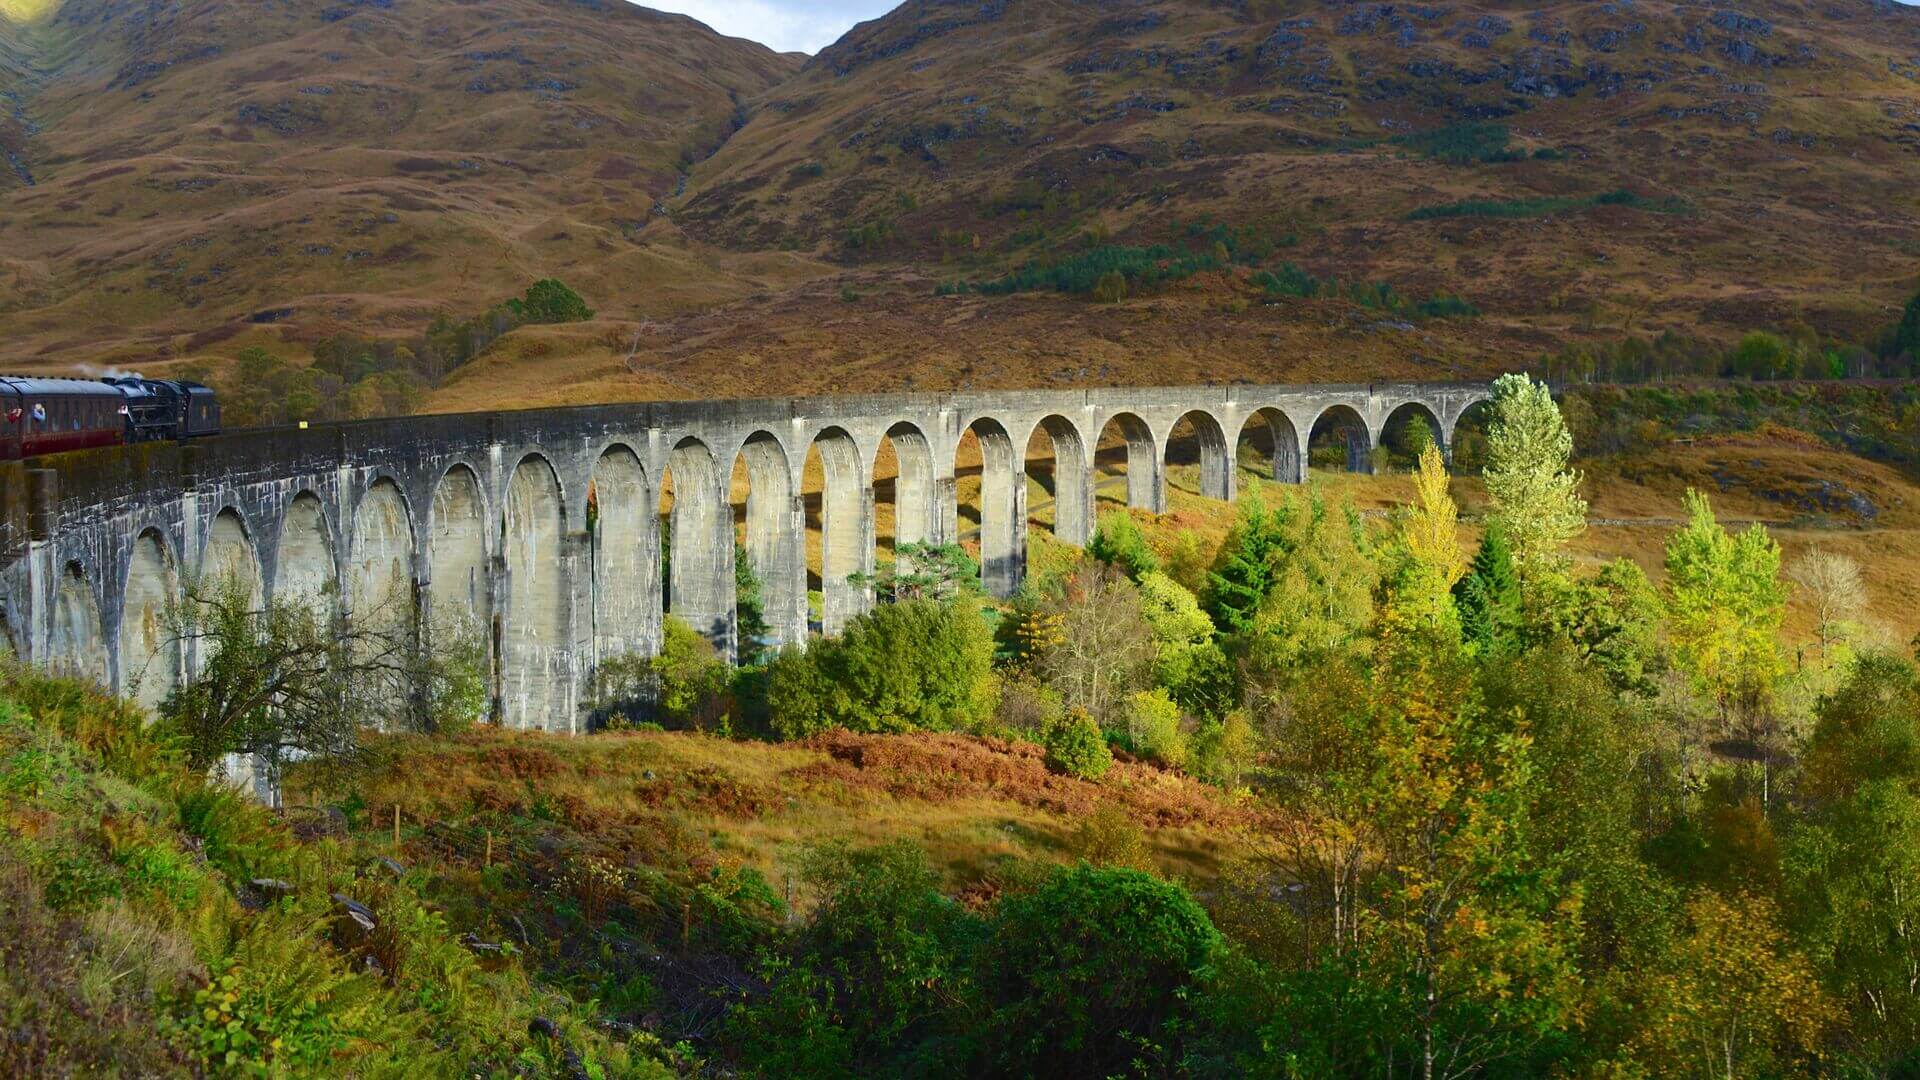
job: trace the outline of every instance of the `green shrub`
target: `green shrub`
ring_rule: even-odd
[[[1112,756],[1103,733],[1090,714],[1076,708],[1051,724],[1040,733],[1047,766],[1057,772],[1087,780],[1099,780],[1112,766]]]
[[[1077,824],[1067,843],[1068,851],[1082,862],[1101,867],[1121,867],[1151,872],[1154,868],[1144,829],[1134,817],[1122,808],[1110,803],[1105,803]]]
[[[1509,132],[1504,124],[1485,122],[1466,122],[1442,127],[1428,132],[1392,137],[1389,142],[1433,159],[1452,164],[1501,163],[1524,160],[1526,154],[1508,148]]]
[[[1187,757],[1187,743],[1180,729],[1181,711],[1164,687],[1158,687],[1152,690],[1137,692],[1130,697],[1124,710],[1126,740],[1131,750],[1138,756],[1170,768],[1179,768],[1185,764]]]
[[[1203,981],[1222,940],[1205,913],[1182,888],[1133,869],[1081,867],[1058,871],[1034,893],[1002,901],[978,971],[992,1012],[986,1030],[997,1051],[997,1066],[1011,1074],[1107,1076],[1124,1072],[1170,1072],[1177,1057],[1188,1000]]]
[[[593,312],[575,291],[556,279],[547,278],[537,281],[528,288],[523,298],[507,300],[504,306],[521,322],[532,324],[551,324],[584,321],[592,318]]]
[[[968,729],[992,716],[996,687],[992,670],[993,644],[990,632],[972,605],[966,602],[917,599],[882,605],[850,622],[838,638],[818,641],[805,651],[789,650],[777,657],[767,672],[767,706],[772,730],[781,737],[794,740],[836,727],[863,732]]]
[[[1094,558],[1116,567],[1137,582],[1145,575],[1159,569],[1159,562],[1139,525],[1129,513],[1116,511],[1101,515],[1096,529],[1087,546],[1087,553]]]
[[[1191,769],[1197,776],[1231,791],[1238,790],[1255,764],[1256,744],[1254,732],[1244,713],[1235,710],[1216,720],[1203,721],[1190,740]]]

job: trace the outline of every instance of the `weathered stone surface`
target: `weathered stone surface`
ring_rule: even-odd
[[[1028,447],[1051,448],[1059,535],[1082,543],[1093,525],[1092,456],[1104,432],[1125,441],[1130,504],[1162,511],[1167,445],[1183,418],[1198,436],[1203,492],[1226,500],[1235,496],[1234,445],[1255,415],[1275,433],[1274,475],[1298,483],[1314,425],[1342,421],[1349,438],[1349,467],[1363,470],[1390,416],[1404,407],[1424,411],[1447,443],[1464,409],[1488,396],[1486,384],[1367,384],[1327,386],[1204,386],[668,402],[409,418],[239,432],[185,443],[151,443],[0,464],[0,648],[44,666],[65,668],[150,702],[197,669],[194,648],[171,648],[153,623],[187,578],[231,574],[258,597],[335,605],[346,620],[415,620],[429,648],[438,634],[474,634],[489,655],[496,715],[508,726],[583,731],[585,689],[600,660],[658,649],[663,611],[671,610],[733,653],[735,558],[728,483],[737,461],[750,475],[745,552],[760,578],[773,644],[803,642],[808,631],[802,479],[810,451],[822,458],[824,632],[833,633],[875,601],[862,582],[875,566],[874,462],[885,442],[899,465],[893,488],[897,543],[959,541],[955,465],[962,438],[971,430],[984,458],[979,536],[985,587],[1004,597],[1024,578]],[[663,582],[660,506],[672,488],[670,580]]]

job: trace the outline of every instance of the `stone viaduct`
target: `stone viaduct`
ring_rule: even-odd
[[[1051,450],[1057,536],[1083,544],[1093,528],[1095,447],[1123,443],[1129,503],[1163,510],[1168,447],[1178,428],[1197,445],[1203,494],[1232,500],[1238,439],[1265,421],[1276,480],[1301,483],[1314,430],[1344,429],[1350,468],[1363,470],[1392,417],[1421,415],[1448,447],[1461,414],[1490,393],[1484,383],[1326,386],[1215,386],[667,402],[408,418],[245,431],[184,443],[151,443],[0,464],[0,651],[83,676],[152,704],[196,669],[197,658],[169,641],[162,614],[192,575],[232,576],[260,600],[289,597],[326,605],[341,619],[411,619],[425,637],[465,624],[486,642],[496,717],[508,726],[577,731],[588,680],[601,658],[658,649],[663,609],[690,622],[730,653],[735,644],[735,462],[745,463],[744,548],[762,581],[765,614],[776,643],[804,642],[809,634],[806,463],[816,452],[824,479],[819,501],[824,633],[832,633],[876,599],[849,579],[875,567],[875,463],[886,443],[896,463],[894,542],[960,540],[955,463],[969,431],[978,444],[983,582],[997,596],[1016,589],[1025,571],[1029,440]]]

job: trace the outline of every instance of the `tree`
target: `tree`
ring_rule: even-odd
[[[1232,666],[1214,638],[1214,626],[1192,593],[1168,576],[1156,571],[1147,574],[1138,580],[1143,614],[1151,630],[1156,652],[1153,667],[1153,683],[1165,688],[1182,708],[1203,716],[1217,716],[1236,705],[1238,690]]]
[[[1103,725],[1113,723],[1128,695],[1146,687],[1157,653],[1153,634],[1144,617],[1139,589],[1117,570],[1098,563],[1084,563],[1069,575],[1037,584],[1039,602],[1024,618],[1034,670],[1062,696],[1068,707],[1084,709]]]
[[[453,713],[473,706],[472,673],[453,665],[471,661],[471,650],[450,649],[445,657],[428,656],[416,647],[414,625],[409,619],[364,617],[345,623],[303,604],[279,600],[257,608],[249,590],[234,581],[193,582],[164,616],[173,647],[202,658],[194,678],[172,689],[158,709],[163,722],[183,737],[189,766],[202,771],[227,755],[250,755],[273,783],[288,760],[308,758],[316,770],[341,775],[363,762],[362,730],[369,728],[429,729],[472,721],[473,716]],[[428,710],[436,705],[450,712],[437,716]]]
[[[1578,495],[1582,475],[1568,467],[1573,440],[1546,385],[1519,374],[1507,374],[1496,380],[1484,478],[1492,506],[1489,518],[1499,522],[1513,548],[1513,560],[1523,580],[1534,571],[1557,565],[1561,546],[1585,529],[1586,503]]]
[[[1288,518],[1295,512],[1291,497],[1271,512],[1258,494],[1241,499],[1238,505],[1236,521],[1207,576],[1206,610],[1222,633],[1240,633],[1250,628],[1255,614],[1274,578],[1273,557],[1281,550],[1283,530]]]
[[[1085,710],[1073,709],[1063,715],[1048,720],[1039,734],[1047,766],[1056,772],[1086,780],[1098,780],[1111,768],[1112,758],[1105,736],[1097,722]]]
[[[662,641],[657,655],[630,654],[603,659],[595,669],[589,696],[590,708],[596,721],[606,723],[649,721],[670,729],[715,730],[730,723],[737,705],[732,692],[733,673],[708,638],[678,617],[667,615],[662,622]]]
[[[1791,563],[1787,577],[1813,597],[1818,621],[1816,629],[1823,661],[1827,658],[1831,644],[1847,635],[1867,601],[1866,586],[1858,563],[1846,555],[1817,548]]]
[[[1223,635],[1235,635],[1237,648],[1245,652],[1251,669],[1270,683],[1286,684],[1296,676],[1301,655],[1341,650],[1353,643],[1372,616],[1372,594],[1377,582],[1377,569],[1361,520],[1349,504],[1334,513],[1316,493],[1300,500],[1290,496],[1270,512],[1258,498],[1247,499],[1210,575],[1206,606]]]
[[[997,688],[992,671],[993,641],[984,621],[967,604],[955,601],[911,600],[880,606],[852,620],[837,638],[819,640],[806,649],[787,648],[769,665],[767,687],[769,717],[774,731],[782,738],[798,739],[835,727],[864,732],[967,729],[987,719],[993,714]]]
[[[1862,656],[1846,683],[1821,702],[1805,756],[1800,794],[1811,802],[1805,821],[1790,833],[1784,864],[1789,922],[1819,967],[1827,986],[1860,1018],[1855,1034],[1866,1045],[1870,1063],[1886,1068],[1920,1042],[1920,880],[1920,677],[1906,660],[1890,656]]]
[[[1112,512],[1101,516],[1098,526],[1087,546],[1087,555],[1115,567],[1137,582],[1145,575],[1159,570],[1159,561],[1148,544],[1145,535],[1130,513]]]
[[[1570,583],[1570,594],[1565,603],[1552,605],[1558,616],[1548,621],[1553,632],[1563,635],[1604,675],[1616,691],[1651,697],[1657,692],[1652,676],[1665,666],[1659,636],[1666,610],[1659,594],[1637,562],[1622,557],[1606,564],[1597,575]]]
[[[529,286],[523,298],[507,300],[505,307],[521,322],[536,324],[546,324],[584,321],[592,318],[593,312],[576,292],[556,279],[540,279]]]
[[[1820,988],[1805,957],[1793,950],[1779,927],[1775,905],[1760,896],[1726,897],[1711,889],[1699,889],[1687,903],[1689,932],[1644,980],[1634,1012],[1637,1029],[1626,1050],[1645,1075],[1722,1078],[1799,1074],[1813,1064],[1822,1037],[1836,1017],[1832,1001]]]
[[[1505,530],[1498,519],[1489,521],[1478,550],[1466,574],[1457,581],[1453,590],[1461,624],[1463,640],[1484,657],[1508,655],[1519,648],[1523,611],[1519,586]]]
[[[1798,354],[1792,345],[1774,334],[1755,330],[1744,335],[1728,357],[1733,374],[1756,380],[1791,378],[1799,367]]]
[[[758,569],[744,546],[736,543],[735,556],[736,633],[738,662],[743,666],[752,665],[761,658],[771,634],[770,628],[765,620],[762,580]]]
[[[959,596],[981,596],[979,564],[958,544],[936,545],[910,542],[895,545],[893,562],[881,566],[873,578],[859,572],[850,576],[849,581],[857,587],[871,587],[880,594],[898,599],[940,599]]]
[[[1906,306],[1902,319],[1895,328],[1889,342],[1888,355],[1897,358],[1904,356],[1920,362],[1920,293],[1916,293]]]
[[[1127,744],[1136,755],[1168,767],[1178,768],[1185,764],[1187,757],[1187,742],[1180,729],[1180,709],[1163,687],[1139,692],[1130,696],[1124,709],[1124,728]]]
[[[1082,866],[1057,871],[1032,894],[1011,896],[1000,903],[978,970],[991,1015],[981,1030],[997,1052],[996,1071],[1009,1075],[1109,1076],[1124,1072],[1175,1071],[1195,995],[1223,941],[1204,911],[1181,887],[1137,870]]]
[[[1467,560],[1459,540],[1456,507],[1448,491],[1448,477],[1440,451],[1429,444],[1421,453],[1415,476],[1415,500],[1401,523],[1401,542],[1407,556],[1396,577],[1389,617],[1416,622],[1427,627],[1454,627],[1458,622],[1451,591],[1467,570]]]
[[[1442,636],[1416,628],[1387,631],[1382,654],[1362,681],[1331,687],[1310,706],[1330,715],[1305,723],[1324,734],[1326,777],[1298,797],[1307,821],[1281,843],[1282,861],[1305,885],[1319,948],[1287,989],[1282,1009],[1292,1031],[1269,1030],[1273,1051],[1291,1055],[1301,1074],[1399,1072],[1409,1060],[1422,1078],[1480,1075],[1495,1065],[1514,1075],[1544,1074],[1566,1053],[1566,1033],[1580,1001],[1575,956],[1581,893],[1561,887],[1553,865],[1537,858],[1529,812],[1538,780],[1527,729],[1510,712],[1487,709],[1459,652]],[[1352,1009],[1365,1016],[1358,1029],[1338,1016]]]
[[[1706,496],[1690,489],[1685,497],[1689,521],[1668,540],[1665,557],[1671,635],[1676,661],[1719,706],[1723,719],[1735,716],[1756,721],[1766,708],[1779,667],[1778,632],[1785,615],[1786,590],[1779,578],[1781,552],[1764,527],[1757,524],[1735,538],[1719,525]]]

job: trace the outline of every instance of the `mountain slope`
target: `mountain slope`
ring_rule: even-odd
[[[601,296],[641,289],[661,269],[631,239],[653,223],[655,202],[674,193],[684,167],[722,141],[738,121],[739,103],[787,76],[796,62],[750,42],[721,37],[696,22],[609,0],[480,0],[345,0],[332,4],[222,0],[67,0],[41,22],[0,24],[0,147],[14,167],[0,170],[0,258],[0,322],[19,351],[165,353],[173,335],[230,333],[238,318],[338,323],[364,328],[416,326],[433,307],[469,312],[523,287],[529,275],[568,268],[576,283]]]
[[[848,227],[878,224],[884,240],[843,254],[866,264],[912,263],[928,276],[990,278],[1009,266],[1060,259],[1095,235],[1130,243],[1186,239],[1201,220],[1253,227],[1283,245],[1273,254],[1323,278],[1384,280],[1406,295],[1461,292],[1488,314],[1469,328],[1438,328],[1429,342],[1402,334],[1391,352],[1448,355],[1468,364],[1532,354],[1571,335],[1674,330],[1720,337],[1804,319],[1820,331],[1862,341],[1912,292],[1920,242],[1920,10],[1888,2],[1765,0],[1733,7],[1622,2],[1392,4],[1288,0],[1236,3],[916,0],[855,29],[755,106],[753,120],[695,173],[680,219],[698,235],[745,250],[785,244],[846,249]],[[1342,315],[1300,302],[1281,337],[1308,349],[1349,347],[1315,328]],[[1256,316],[1229,347],[1255,365],[1272,328]],[[1513,217],[1454,216],[1463,200],[1493,201]],[[1021,303],[995,302],[1017,320]]]
[[[1459,377],[1512,366],[1565,345],[1673,331],[1724,344],[1750,329],[1800,326],[1839,342],[1869,342],[1914,290],[1920,243],[1920,10],[1883,0],[1754,0],[1736,8],[1639,0],[1402,4],[1332,0],[912,0],[809,59],[786,56],[614,0],[345,0],[317,7],[232,0],[66,0],[41,22],[0,24],[0,265],[0,352],[32,366],[221,357],[276,334],[292,353],[332,329],[409,336],[437,312],[468,315],[538,276],[562,276],[601,313],[599,323],[516,331],[433,396],[433,408],[702,394],[1176,381]],[[1218,239],[1232,261],[1104,304],[1050,290],[978,291],[1005,273],[1162,243],[1206,261]],[[1457,293],[1481,314],[1448,319],[1376,302],[1381,284],[1411,301]]]

